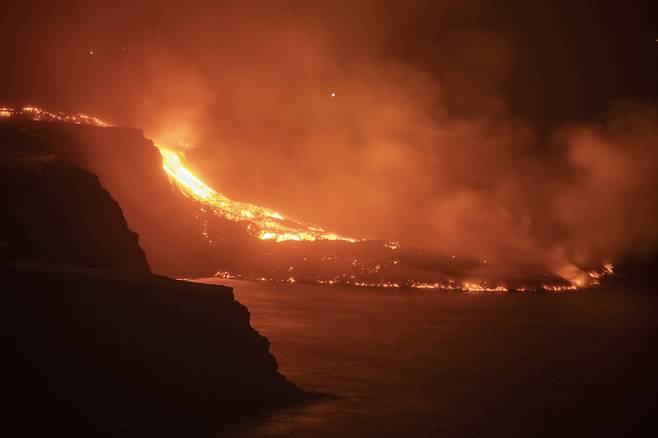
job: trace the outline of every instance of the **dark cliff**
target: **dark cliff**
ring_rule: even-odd
[[[11,165],[0,170],[0,202],[4,212],[0,219],[0,258],[40,261],[69,265],[84,266],[147,273],[149,269],[144,252],[139,248],[137,235],[128,228],[120,208],[107,191],[101,187],[96,176],[69,163],[61,162],[43,163],[37,171],[31,173]]]
[[[39,435],[88,436],[211,436],[245,415],[303,400],[306,395],[277,372],[277,363],[269,351],[269,342],[250,326],[248,309],[235,301],[230,288],[179,281],[157,276],[18,262],[0,262],[0,273],[7,288],[3,288],[2,320],[5,324],[4,335],[10,340],[4,361],[6,381],[3,387],[5,406],[11,406],[2,427],[9,430],[2,436],[35,436]]]
[[[123,127],[101,127],[63,123],[52,123],[18,119],[0,122],[0,148],[5,147],[21,150],[37,150],[52,154],[56,160],[70,162],[98,176],[100,184],[107,190],[120,206],[129,228],[139,234],[139,245],[145,251],[151,270],[156,273],[172,276],[202,276],[215,271],[214,248],[210,247],[201,234],[201,224],[194,219],[198,214],[198,206],[191,202],[172,187],[162,168],[162,159],[157,149],[150,140],[145,139],[140,130]]]
[[[248,309],[236,302],[230,288],[179,281],[151,274],[137,235],[129,229],[120,207],[96,176],[64,160],[66,153],[57,153],[58,145],[71,152],[74,141],[66,147],[66,136],[83,128],[24,122],[31,126],[0,125],[0,274],[1,296],[0,318],[4,343],[2,403],[9,407],[0,426],[0,436],[213,436],[239,418],[306,399],[308,395],[279,375],[275,358],[269,352],[269,342],[250,326]],[[156,187],[153,196],[172,194],[170,187],[155,182],[136,192]],[[113,185],[121,185],[121,173],[118,169],[105,178]],[[96,131],[119,135],[125,131]],[[149,210],[149,199],[140,208]]]

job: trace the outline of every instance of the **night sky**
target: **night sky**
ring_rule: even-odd
[[[655,101],[658,97],[658,4],[648,0],[598,2],[590,1],[465,1],[439,1],[387,2],[383,8],[378,2],[366,2],[354,7],[350,2],[314,2],[309,6],[297,6],[292,2],[277,2],[270,12],[265,4],[251,1],[253,11],[264,11],[262,20],[269,15],[298,16],[300,20],[318,20],[338,31],[376,33],[380,23],[391,23],[391,17],[403,16],[401,21],[391,25],[393,37],[379,39],[372,49],[392,58],[415,64],[441,78],[441,71],[433,65],[435,57],[443,56],[441,43],[446,29],[486,31],[509,44],[512,65],[502,86],[504,95],[513,111],[542,125],[550,125],[567,120],[590,118],[600,115],[612,101],[623,99]],[[117,59],[145,39],[161,40],[163,46],[175,51],[183,50],[185,27],[194,25],[192,18],[203,13],[203,2],[98,2],[36,2],[4,2],[0,8],[0,55],[3,61],[0,70],[0,101],[6,104],[39,103],[57,107],[74,106],[70,94],[76,94],[81,86],[101,86],[107,77],[102,65],[116,66]],[[48,80],[51,70],[67,77],[68,81]],[[54,36],[60,46],[46,42]],[[92,49],[96,58],[88,55]]]

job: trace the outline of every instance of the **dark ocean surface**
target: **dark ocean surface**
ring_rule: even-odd
[[[332,394],[332,398],[250,419],[227,433],[232,437],[419,437],[658,436],[658,294],[606,288],[557,294],[475,295],[430,291],[365,289],[342,287],[233,281],[209,279],[203,281],[232,285],[237,299],[251,310],[252,325],[271,341],[271,350],[279,362],[280,372],[304,389]]]

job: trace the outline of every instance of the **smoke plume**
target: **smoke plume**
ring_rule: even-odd
[[[96,114],[115,123],[143,127],[147,136],[169,144],[189,143],[188,159],[210,185],[231,198],[259,204],[299,219],[349,236],[419,243],[441,253],[478,257],[501,266],[538,266],[568,278],[581,269],[653,251],[658,240],[658,152],[658,114],[651,104],[618,103],[585,121],[538,129],[533,120],[510,108],[506,94],[519,58],[516,41],[499,29],[485,24],[494,6],[488,1],[412,1],[400,2],[368,1],[349,6],[328,2],[184,2],[94,2],[93,7],[75,2],[27,11],[19,4],[4,15],[38,21],[43,25],[29,30],[29,39],[16,41],[12,53],[15,71],[26,72],[11,94],[22,102]],[[4,26],[6,33],[16,29],[21,23]],[[7,84],[17,82],[3,72]]]

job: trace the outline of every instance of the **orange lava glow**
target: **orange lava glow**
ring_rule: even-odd
[[[326,231],[320,227],[306,225],[288,218],[272,210],[252,204],[232,200],[211,188],[195,175],[186,167],[181,153],[158,144],[156,144],[163,158],[163,168],[170,178],[178,187],[183,194],[211,208],[215,214],[231,221],[247,223],[250,232],[262,240],[271,240],[276,242],[293,241],[339,240],[353,243],[359,240]]]
[[[485,283],[481,283],[473,281],[468,281],[461,283],[456,283],[452,282],[446,283],[437,283],[415,282],[411,284],[411,287],[416,289],[447,290],[466,291],[464,292],[480,293],[489,292],[504,293],[510,291],[507,287],[502,285],[490,286]]]
[[[230,221],[244,224],[249,232],[258,239],[275,242],[294,241],[342,241],[352,243],[361,242],[365,239],[357,239],[326,231],[322,228],[302,223],[267,208],[245,202],[235,201],[216,191],[204,182],[186,166],[182,152],[157,143],[155,144],[162,157],[162,166],[172,183],[187,197],[201,203],[201,212],[211,211],[216,215]],[[606,263],[597,270],[584,271],[572,265],[566,266],[559,275],[567,284],[546,284],[535,287],[513,287],[502,284],[494,284],[473,280],[459,282],[451,280],[443,282],[419,282],[411,279],[399,282],[385,281],[363,281],[347,275],[327,279],[317,278],[312,282],[329,285],[339,284],[370,288],[404,288],[451,291],[461,291],[469,293],[496,293],[536,291],[559,292],[573,291],[598,284],[603,277],[613,274],[614,268],[612,264]],[[73,114],[55,113],[31,106],[17,108],[0,107],[0,118],[24,118],[37,121],[57,122],[108,127],[112,125],[95,117],[80,113]],[[306,280],[290,276],[284,280],[261,277],[257,280],[268,281],[282,281],[293,283]],[[238,279],[243,278],[228,271],[220,271],[214,275],[219,278]],[[402,243],[395,241],[381,243],[393,252],[400,249]],[[380,272],[382,265],[376,265],[370,273]],[[396,266],[400,261],[396,259],[391,262]],[[207,231],[201,233],[209,239]],[[353,259],[353,266],[357,265],[357,259]],[[331,256],[321,258],[331,260]]]
[[[246,223],[249,231],[260,239],[278,242],[289,241],[312,241],[321,240],[344,241],[354,243],[356,239],[329,232],[320,227],[303,224],[269,209],[252,204],[232,200],[211,188],[189,170],[184,164],[182,154],[177,151],[156,143],[163,159],[163,168],[172,181],[176,184],[183,194],[211,208],[215,214],[231,221]],[[112,125],[98,118],[81,113],[67,114],[61,112],[53,113],[30,105],[19,109],[9,108],[0,108],[0,117],[27,117],[31,120],[93,125],[103,127],[108,127]]]
[[[17,117],[24,116],[36,121],[44,121],[91,125],[105,127],[111,126],[111,125],[95,117],[81,113],[71,114],[67,114],[60,112],[54,113],[35,107],[27,106],[19,109],[9,108],[0,108],[0,117]]]

